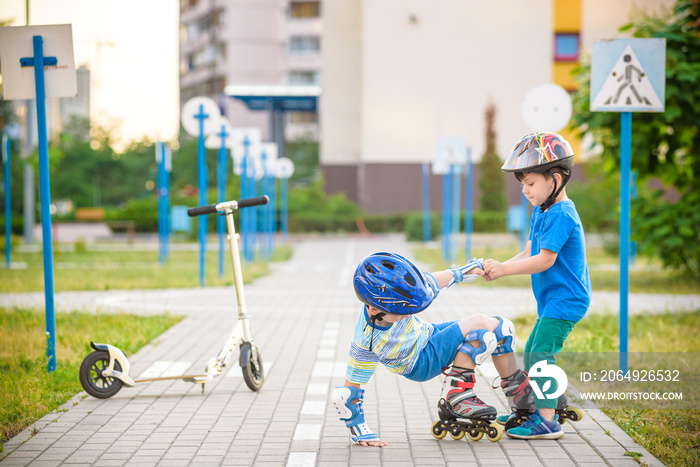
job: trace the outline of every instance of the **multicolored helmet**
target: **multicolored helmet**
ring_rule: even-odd
[[[569,171],[574,165],[574,154],[570,145],[563,137],[556,133],[546,132],[535,132],[527,135],[520,139],[514,146],[501,169],[506,172],[525,172],[546,173],[550,168],[559,167]]]
[[[376,252],[363,259],[358,266],[354,275],[353,283],[358,299],[367,305],[388,313],[400,315],[409,315],[418,313],[428,307],[435,297],[435,293],[428,283],[424,274],[414,263],[399,254],[388,252]]]

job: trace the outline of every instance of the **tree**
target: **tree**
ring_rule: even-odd
[[[485,111],[486,131],[485,139],[486,143],[486,149],[479,164],[480,171],[479,186],[481,194],[480,199],[480,210],[485,211],[505,211],[506,207],[505,188],[505,181],[503,172],[501,170],[502,163],[496,152],[496,133],[494,127],[496,108],[493,103],[489,103]]]
[[[700,211],[696,208],[700,202],[700,186],[697,181],[700,170],[700,105],[700,38],[700,0],[678,0],[671,10],[655,17],[640,11],[634,12],[630,23],[621,27],[619,31],[628,31],[636,38],[666,38],[666,85],[664,113],[635,113],[632,125],[632,169],[637,171],[640,184],[653,177],[661,180],[666,188],[673,187],[681,194],[677,202],[666,201],[660,192],[639,198],[633,205],[633,228],[642,254],[659,256],[665,266],[679,269],[700,277]],[[577,72],[581,84],[573,98],[575,111],[573,125],[579,132],[592,134],[595,143],[601,144],[603,150],[601,157],[609,173],[619,170],[619,148],[620,119],[618,113],[590,112],[590,63],[584,63]]]

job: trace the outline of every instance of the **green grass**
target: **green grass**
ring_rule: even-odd
[[[199,287],[199,253],[195,251],[172,251],[168,260],[162,267],[159,262],[157,251],[54,251],[54,291],[140,289]],[[18,293],[44,290],[43,257],[41,252],[31,253],[12,253],[12,263],[27,263],[27,269],[0,269],[0,293]],[[205,264],[205,285],[210,286],[224,286],[233,284],[231,259],[226,251],[224,258],[224,272],[222,278],[218,276],[218,252],[207,252]],[[257,259],[249,264],[242,262],[244,282],[248,282],[267,273],[270,263]],[[284,261],[292,256],[292,246],[277,247],[272,256],[272,261]]]
[[[671,466],[700,465],[700,409],[646,409],[642,410],[607,409],[603,411],[639,444],[666,465]],[[629,352],[700,352],[700,310],[694,312],[633,316],[629,320]],[[579,322],[567,340],[562,352],[618,352],[618,316],[610,314],[592,314]],[[536,318],[534,314],[514,319],[518,336],[524,341],[531,331]],[[643,463],[645,458],[641,457],[639,461]]]
[[[57,370],[47,373],[44,311],[0,308],[0,372],[0,440],[2,444],[38,419],[56,409],[82,390],[78,374],[81,360],[92,351],[89,341],[109,341],[129,354],[136,352],[182,318],[170,315],[150,316],[139,316],[123,314],[57,313],[56,318],[57,340]]]
[[[630,268],[630,291],[640,293],[697,294],[700,289],[700,284],[697,279],[683,276],[675,272],[662,270],[660,262],[648,260],[638,256],[636,267]],[[619,291],[619,272],[615,270],[604,270],[610,266],[619,265],[619,258],[605,253],[602,248],[590,248],[586,251],[593,291]],[[443,270],[451,264],[442,261],[440,249],[421,246],[417,246],[413,248],[414,259],[429,265],[434,270]],[[469,284],[470,287],[476,286],[483,287],[509,287],[530,288],[530,275],[525,275],[504,277],[490,282],[479,280]],[[506,261],[519,252],[516,248],[486,248],[482,250],[473,250],[472,255],[477,257],[490,258],[500,261]],[[458,257],[464,258],[464,254],[461,250]]]

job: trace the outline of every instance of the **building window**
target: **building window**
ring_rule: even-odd
[[[319,53],[320,51],[320,40],[319,36],[291,36],[289,43],[289,53],[295,55],[299,55]]]
[[[580,41],[579,33],[559,33],[555,35],[554,58],[557,61],[576,61],[579,59]]]
[[[319,84],[319,72],[314,70],[293,70],[288,73],[287,83],[291,85],[308,85]]]
[[[316,18],[320,17],[320,2],[316,1],[293,1],[290,3],[289,16],[292,18]]]

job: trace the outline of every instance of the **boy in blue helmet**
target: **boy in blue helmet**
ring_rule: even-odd
[[[438,406],[441,421],[435,423],[461,423],[462,429],[475,438],[483,433],[493,440],[499,439],[502,433],[501,428],[493,422],[496,417],[496,409],[480,400],[473,391],[475,380],[474,368],[492,355],[496,368],[503,377],[512,375],[516,367],[513,355],[515,334],[513,324],[508,319],[477,314],[461,320],[429,325],[415,315],[427,308],[440,291],[462,281],[470,282],[483,274],[480,260],[473,259],[467,265],[433,273],[424,273],[411,261],[395,253],[379,252],[368,256],[358,266],[354,275],[354,287],[359,300],[365,305],[356,322],[347,365],[345,385],[334,389],[333,402],[340,417],[349,429],[352,441],[358,445],[381,447],[387,445],[365,423],[362,403],[364,392],[361,386],[369,381],[379,362],[392,371],[415,381],[427,381],[448,370]],[[450,428],[437,428],[442,433]],[[440,437],[434,426],[434,436]]]
[[[591,286],[585,252],[586,248],[582,224],[573,202],[567,197],[565,187],[574,163],[574,154],[568,142],[556,133],[539,132],[527,135],[516,143],[501,170],[513,173],[522,186],[522,192],[535,208],[531,217],[529,238],[524,251],[503,263],[490,259],[483,263],[486,280],[494,280],[507,275],[531,274],[532,287],[537,303],[538,319],[527,341],[524,352],[524,366],[527,371],[542,359],[553,365],[556,361],[555,356],[562,348],[567,337],[578,321],[584,317],[590,304]],[[499,417],[499,423],[505,423],[508,437],[520,439],[555,439],[564,435],[556,414],[565,414],[566,395],[559,399],[535,398],[536,409],[521,426],[507,428],[518,422],[516,414]]]

